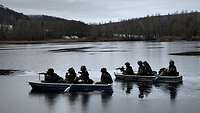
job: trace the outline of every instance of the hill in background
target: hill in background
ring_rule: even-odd
[[[100,24],[96,24],[90,25],[83,22],[72,20],[67,20],[62,18],[49,16],[45,15],[26,15],[17,12],[11,9],[7,8],[0,4],[0,40],[28,40],[26,41],[41,40],[62,39],[67,36],[76,36],[81,38],[86,37],[86,40],[91,41],[96,41],[119,40],[156,40],[160,41],[183,40],[200,40],[200,12],[184,12],[165,15],[159,15],[149,16],[141,18],[137,18],[125,20],[118,22],[112,22]]]

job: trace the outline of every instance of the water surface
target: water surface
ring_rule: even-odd
[[[7,69],[22,70],[22,71],[15,73],[10,76],[0,76],[0,113],[69,113],[73,112],[78,113],[123,113],[121,112],[129,113],[131,112],[142,113],[146,112],[151,113],[159,112],[164,113],[186,113],[190,112],[195,113],[199,113],[200,97],[199,99],[200,89],[200,67],[200,56],[180,56],[168,55],[172,53],[194,51],[199,51],[200,42],[186,42],[181,42],[107,42],[85,43],[52,44],[36,44],[14,45],[0,45],[0,69]],[[103,94],[98,92],[84,93],[75,93],[71,94],[65,93],[57,93],[53,94],[45,93],[37,93],[31,92],[31,88],[28,84],[28,81],[38,81],[38,77],[37,73],[46,71],[50,67],[54,68],[59,75],[64,76],[65,72],[68,68],[73,67],[78,71],[81,65],[86,65],[90,73],[90,77],[96,81],[98,81],[100,77],[100,67],[106,67],[114,79],[113,71],[114,72],[115,68],[120,66],[129,61],[136,71],[138,67],[136,64],[138,60],[148,61],[152,68],[157,71],[162,67],[167,67],[170,59],[174,60],[178,70],[184,77],[183,84],[175,85],[159,84],[155,85],[150,83],[143,83],[123,82],[115,81],[113,85],[114,94]]]

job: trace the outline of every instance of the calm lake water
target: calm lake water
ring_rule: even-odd
[[[168,53],[194,51],[200,51],[200,42],[186,42],[183,41],[179,42],[107,42],[85,43],[52,44],[36,44],[14,45],[0,45],[0,69],[15,69],[22,70],[22,72],[17,72],[12,75],[14,76],[0,76],[0,113],[123,113],[128,113],[132,112],[139,113],[159,113],[199,113],[200,109],[200,97],[199,99],[200,91],[200,56],[176,56],[168,55]],[[121,66],[128,60],[136,71],[138,67],[136,63],[139,60],[147,60],[152,67],[152,69],[157,71],[162,67],[167,67],[170,59],[174,60],[178,70],[184,77],[183,84],[174,86],[165,84],[151,85],[153,84],[139,84],[130,82],[128,83],[119,82],[115,81],[113,85],[113,94],[103,94],[98,92],[84,93],[59,93],[55,94],[45,93],[35,93],[31,92],[31,88],[28,84],[28,81],[38,81],[38,72],[43,72],[51,67],[55,69],[55,72],[64,77],[65,72],[68,68],[73,67],[78,71],[81,65],[86,65],[90,73],[90,77],[96,81],[98,81],[100,77],[100,67],[106,67],[114,79],[113,73],[117,67]]]

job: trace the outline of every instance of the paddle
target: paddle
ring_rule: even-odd
[[[67,93],[70,91],[72,84],[71,85],[67,87],[64,91],[64,93],[68,92]]]

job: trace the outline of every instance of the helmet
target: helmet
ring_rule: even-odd
[[[126,62],[125,65],[128,66],[131,64],[128,62]]]
[[[147,61],[144,61],[143,64],[146,65],[144,66],[149,65]]]
[[[75,71],[73,67],[72,67],[68,69],[68,72],[71,73],[75,73]]]
[[[138,63],[137,61],[138,65],[142,65],[142,61],[138,61]]]
[[[84,66],[81,66],[81,71],[85,71],[86,70],[86,66],[82,65]]]
[[[170,60],[169,64],[172,65],[174,65],[174,61],[172,60]]]
[[[47,74],[49,74],[54,73],[54,69],[53,68],[49,68],[47,72]]]
[[[105,68],[101,68],[101,72],[104,73],[102,72],[107,72],[107,69]]]

